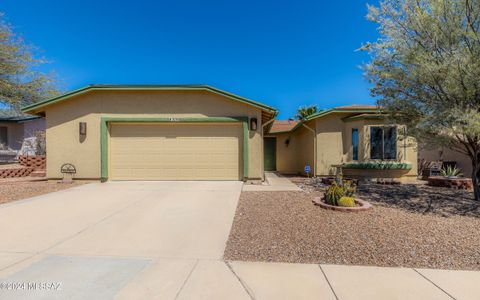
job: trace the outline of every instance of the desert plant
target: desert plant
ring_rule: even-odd
[[[343,196],[345,197],[341,197],[338,201],[338,206],[345,207],[353,207],[355,206],[355,202],[353,197],[349,197]]]
[[[343,184],[343,187],[345,196],[349,197],[353,197],[355,195],[356,191],[356,185],[351,181],[345,180]]]
[[[345,195],[345,191],[343,187],[338,185],[334,182],[327,190],[325,194],[325,202],[328,204],[336,206],[338,205],[338,200]]]
[[[340,206],[339,201],[342,197],[346,197],[353,198],[356,192],[356,185],[350,180],[342,180],[341,184],[334,182],[326,191],[324,198],[325,203],[330,204],[328,205]]]
[[[447,177],[453,177],[461,175],[461,169],[457,168],[453,166],[448,166],[444,168],[442,168],[441,173],[442,176]]]
[[[35,154],[44,156],[46,153],[46,138],[45,131],[36,131],[35,134]]]

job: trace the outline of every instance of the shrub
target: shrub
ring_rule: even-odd
[[[350,197],[343,196],[345,197],[341,197],[338,201],[338,206],[345,207],[354,207],[355,205],[355,203],[354,198]]]

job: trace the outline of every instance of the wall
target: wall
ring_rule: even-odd
[[[304,174],[304,169],[306,164],[310,164],[312,174],[314,170],[314,134],[306,128],[302,126],[292,132],[286,133],[276,134],[277,140],[277,171],[281,173],[290,174]],[[315,122],[312,121],[305,124],[315,130]],[[288,138],[290,142],[289,142],[288,146],[284,143]]]
[[[20,150],[23,142],[23,124],[16,123],[12,122],[0,122],[0,127],[7,127],[7,134],[8,144],[7,146],[12,150],[16,150],[16,151]]]
[[[436,149],[430,149],[424,146],[419,148],[418,157],[419,161],[424,160],[428,162],[441,160],[446,161],[457,161],[457,167],[461,169],[465,177],[471,177],[472,169],[471,161],[469,157],[465,155],[444,147],[440,147]]]
[[[344,132],[343,137],[343,146],[344,144],[343,153],[343,161],[348,162],[353,161],[353,153],[352,136],[352,132],[353,128],[358,129],[359,140],[358,138],[359,143],[358,148],[358,161],[362,161],[365,157],[365,146],[363,141],[365,137],[363,127],[364,129],[364,120],[359,120],[355,121],[345,122]]]
[[[96,179],[100,178],[100,123],[101,117],[171,117],[176,118],[199,117],[255,117],[261,122],[261,110],[214,93],[206,91],[92,91],[46,107],[47,165],[47,178],[61,178],[60,168],[63,163],[73,163],[77,168],[76,178],[87,178]],[[261,123],[256,132],[249,132],[249,178],[258,179],[262,177],[262,150]],[[85,140],[79,140],[79,122],[87,122],[87,136]]]
[[[313,174],[315,170],[314,161],[314,133],[302,126],[295,131],[296,135],[297,147],[296,145],[297,153],[297,158],[296,162],[297,168],[298,173],[305,175],[304,171],[306,164],[310,165],[311,169],[311,174]],[[314,130],[315,130],[315,121],[310,121],[305,124]]]
[[[345,124],[341,119],[347,115],[343,114],[331,114],[317,119],[316,118],[317,138],[317,175],[321,176],[334,175],[336,170],[332,165],[338,165],[345,162],[345,154],[347,151],[344,146],[344,130]]]
[[[31,120],[23,122],[22,121],[23,126],[23,130],[24,138],[34,137],[36,132],[39,131],[45,131],[46,127],[46,125],[45,118],[40,118]]]
[[[297,149],[299,142],[296,134],[292,133],[276,134],[275,136],[277,145],[276,150],[276,163],[277,171],[282,173],[289,174],[294,174],[298,173],[297,162]],[[285,144],[286,140],[290,140],[288,146]]]

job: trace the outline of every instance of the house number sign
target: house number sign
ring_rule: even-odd
[[[74,174],[76,173],[76,169],[74,165],[69,163],[68,163],[61,165],[61,173],[66,174]]]
[[[169,121],[172,122],[178,122],[181,120],[178,118],[169,118]]]

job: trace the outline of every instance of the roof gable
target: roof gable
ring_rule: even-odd
[[[289,130],[284,132],[292,131],[293,132],[307,122],[318,118],[327,116],[331,114],[338,113],[355,113],[364,115],[367,114],[378,114],[380,110],[379,106],[367,105],[351,105],[349,106],[344,106],[336,107],[331,109],[323,110],[312,115],[311,115],[297,123],[294,127]],[[270,133],[275,133],[274,131]]]
[[[207,91],[218,94],[236,101],[256,107],[274,116],[278,113],[277,109],[261,103],[206,85],[90,85],[59,96],[22,107],[22,111],[26,113],[37,114],[43,110],[47,106],[63,101],[67,100],[75,96],[92,91],[101,90],[112,90],[116,91],[127,90],[163,90],[180,91],[184,90],[201,91]]]

